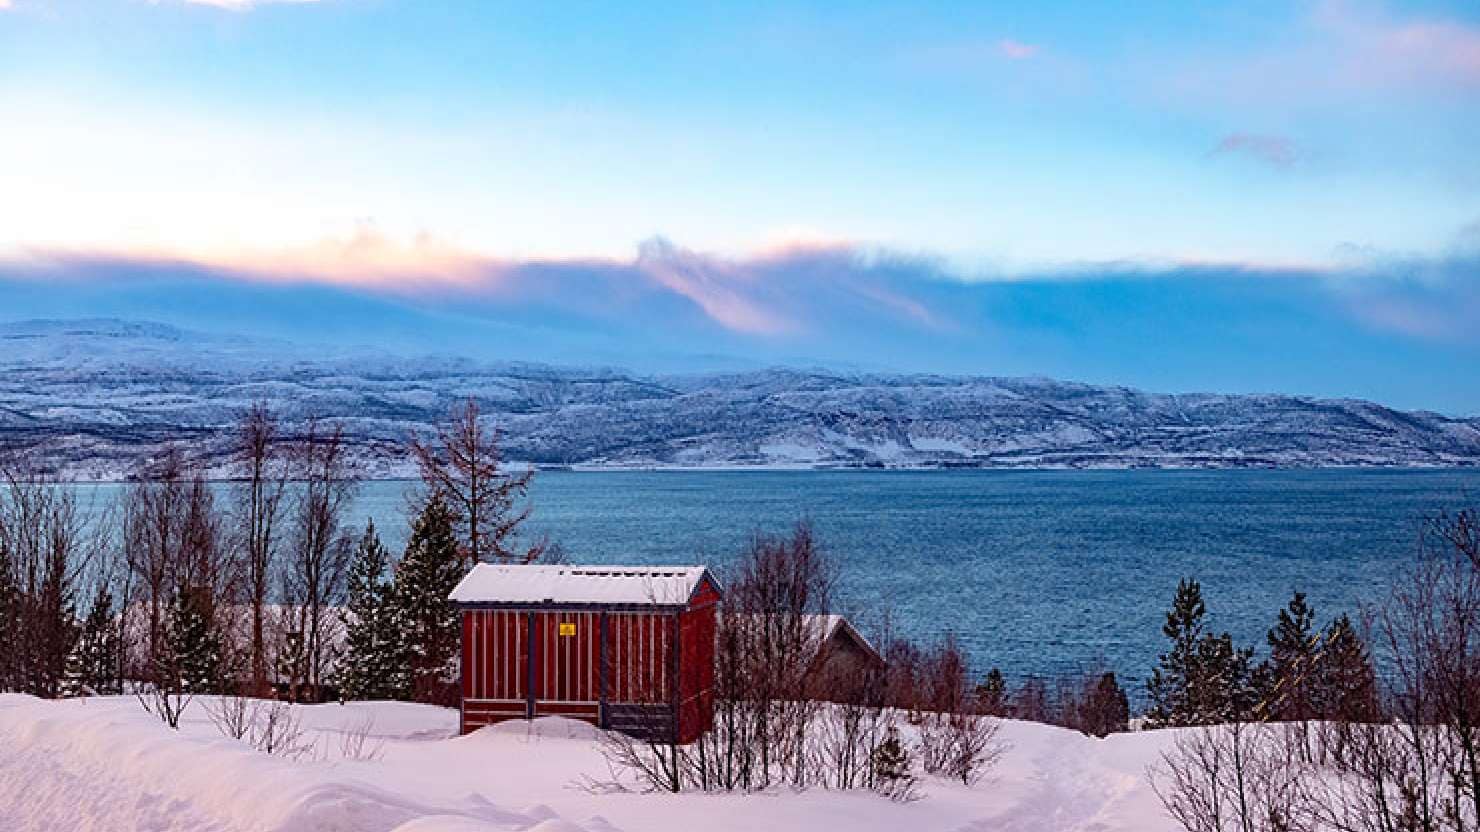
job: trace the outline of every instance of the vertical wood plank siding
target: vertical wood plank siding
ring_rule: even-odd
[[[534,614],[538,631],[539,656],[537,674],[538,684],[535,695],[537,701],[576,703],[595,703],[599,699],[597,682],[598,660],[597,641],[600,635],[599,614],[592,612],[539,612]],[[572,635],[560,635],[561,625],[575,628]]]
[[[672,682],[669,670],[669,658],[674,647],[669,626],[672,615],[659,613],[624,613],[608,614],[609,646],[610,655],[607,684],[607,701],[625,704],[644,704],[663,703],[669,700]]]
[[[524,647],[528,637],[525,612],[473,610],[464,612],[463,687],[465,697],[474,700],[523,701],[526,697],[525,682],[527,658]]]
[[[718,591],[705,580],[688,609],[643,611],[576,609],[462,609],[462,729],[464,733],[502,720],[550,715],[568,716],[625,731],[676,734],[680,742],[690,742],[712,726],[715,622]]]

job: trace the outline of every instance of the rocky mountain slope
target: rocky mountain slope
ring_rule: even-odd
[[[676,376],[643,376],[617,370],[478,363],[452,357],[403,358],[366,351],[309,352],[289,344],[192,333],[156,324],[102,320],[0,325],[0,447],[81,476],[117,478],[172,441],[187,441],[213,464],[224,463],[229,446],[225,428],[253,400],[267,399],[294,424],[315,415],[342,421],[369,476],[387,476],[408,472],[403,443],[412,432],[427,430],[466,397],[476,397],[504,433],[509,458],[546,465],[641,466],[733,466],[1234,467],[1243,466],[1470,465],[1480,463],[1480,419],[1398,411],[1368,402],[1297,397],[1199,394],[1169,395],[1041,379],[869,374],[789,369]]]

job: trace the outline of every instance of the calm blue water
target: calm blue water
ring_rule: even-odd
[[[1387,579],[1411,557],[1421,517],[1480,494],[1480,471],[1342,471],[1092,472],[889,471],[687,472],[543,472],[535,480],[530,531],[561,541],[573,562],[661,564],[704,563],[724,568],[754,530],[783,531],[807,517],[841,566],[840,603],[867,631],[886,610],[900,629],[922,638],[955,632],[981,669],[997,664],[1011,676],[1065,674],[1101,661],[1132,680],[1144,679],[1163,647],[1159,626],[1180,576],[1202,580],[1212,625],[1253,644],[1294,589],[1306,591],[1323,619],[1381,597]],[[409,482],[372,482],[362,486],[355,522],[373,514],[389,546],[400,549]]]
[[[1161,621],[1180,576],[1202,580],[1212,623],[1250,643],[1259,640],[1293,589],[1307,592],[1322,618],[1380,599],[1389,577],[1411,557],[1421,517],[1480,493],[1480,471],[1145,471],[1079,472],[904,471],[661,472],[545,472],[535,479],[531,530],[562,542],[573,562],[706,563],[724,568],[755,530],[782,531],[807,517],[841,567],[840,604],[868,628],[887,610],[900,630],[923,637],[955,632],[980,667],[999,666],[1011,675],[1068,673],[1102,661],[1131,679],[1145,678],[1162,648]],[[398,526],[408,484],[380,482],[365,486],[360,508],[388,527]]]

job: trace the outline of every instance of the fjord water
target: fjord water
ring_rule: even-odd
[[[1162,617],[1180,577],[1202,580],[1212,627],[1262,647],[1262,635],[1293,590],[1306,591],[1322,619],[1381,599],[1396,572],[1412,560],[1422,518],[1480,496],[1480,470],[1238,470],[1230,471],[724,471],[541,472],[535,479],[529,528],[562,543],[572,563],[707,564],[724,569],[755,530],[780,532],[807,518],[840,566],[839,605],[868,629],[887,611],[898,629],[920,638],[954,632],[979,667],[999,666],[1010,676],[1061,676],[1102,662],[1134,682],[1145,678],[1163,647]],[[356,515],[373,515],[391,546],[401,547],[409,482],[372,482],[362,487]]]

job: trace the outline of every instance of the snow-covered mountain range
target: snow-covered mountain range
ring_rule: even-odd
[[[185,442],[218,466],[227,459],[227,427],[253,400],[266,399],[293,424],[314,415],[342,421],[368,476],[391,476],[409,472],[404,447],[409,434],[430,429],[458,402],[475,396],[501,429],[509,458],[544,465],[729,467],[738,466],[1229,467],[1249,466],[1480,465],[1480,418],[1455,418],[1429,412],[1402,412],[1368,402],[1275,395],[1163,394],[1042,379],[855,373],[771,368],[741,373],[645,376],[612,369],[481,363],[453,357],[404,358],[368,350],[311,350],[292,344],[196,333],[156,324],[111,319],[0,324],[0,446],[76,475],[117,478],[171,442]]]

